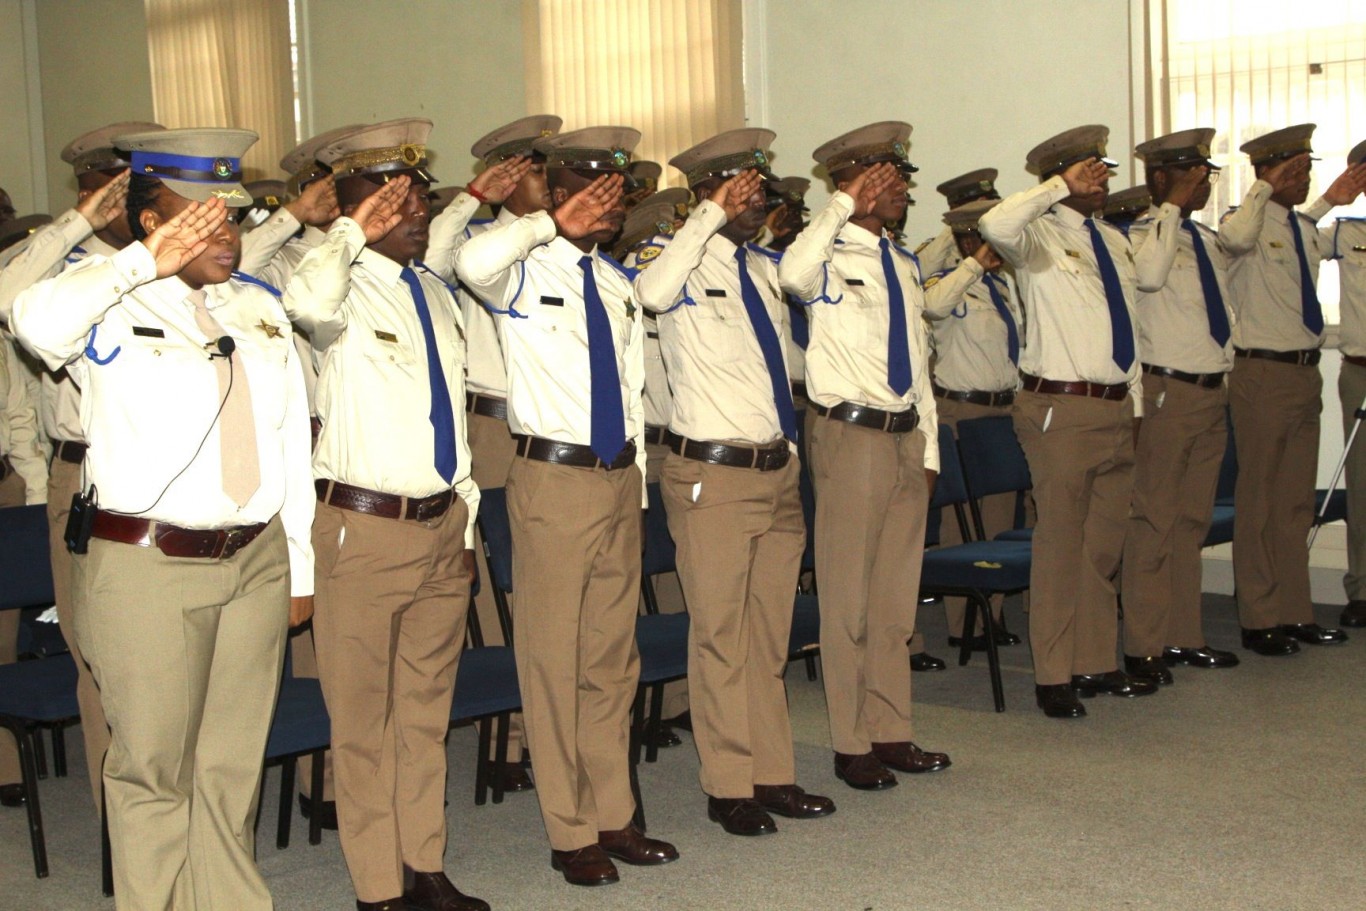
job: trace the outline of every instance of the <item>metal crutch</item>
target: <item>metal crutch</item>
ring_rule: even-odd
[[[1307,549],[1311,549],[1314,543],[1323,518],[1329,506],[1333,492],[1335,491],[1345,469],[1345,464],[1363,421],[1366,417],[1366,397],[1354,411],[1354,422],[1345,442],[1344,449],[1331,480],[1322,504],[1319,510],[1308,537]],[[1358,483],[1366,483],[1366,479],[1358,479]]]

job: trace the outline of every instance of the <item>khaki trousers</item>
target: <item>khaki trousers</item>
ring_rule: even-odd
[[[1321,406],[1322,378],[1318,368],[1249,358],[1236,358],[1228,388],[1239,469],[1236,489],[1233,552],[1235,582],[1241,625],[1247,629],[1263,629],[1282,624],[1313,623],[1309,576],[1307,540],[1314,511]]]
[[[1120,564],[1131,497],[1134,455],[1132,398],[1116,401],[1069,395],[1045,395],[1024,391],[1018,394],[1013,412],[1015,428],[1029,463],[1038,518],[1033,538],[1029,630],[1037,685],[1067,684],[1073,675],[1098,674],[1115,670],[1118,621],[1116,576]]]
[[[1350,601],[1366,600],[1366,421],[1348,455],[1346,467],[1346,486],[1348,514],[1348,569],[1344,576],[1344,590]],[[1339,376],[1338,387],[1343,417],[1344,445],[1355,421],[1354,413],[1366,397],[1366,368],[1343,361]]]
[[[55,459],[51,463],[48,482],[47,514],[49,523],[51,564],[59,626],[69,647],[78,673],[77,694],[91,790],[97,813],[101,805],[103,763],[110,741],[110,733],[94,678],[76,640],[76,625],[71,589],[72,557],[65,544],[64,535],[72,497],[80,491],[82,466]]]
[[[514,627],[514,645],[528,741],[534,758],[538,799],[549,840],[554,850],[575,850],[597,842],[600,832],[626,828],[636,810],[629,779],[628,736],[631,709],[639,678],[639,656],[634,642],[641,569],[641,472],[633,466],[621,470],[583,469],[518,458],[510,471],[507,488],[514,553],[514,587],[518,595],[518,617]]]
[[[915,626],[928,500],[924,468],[925,435],[918,431],[892,434],[818,416],[808,422],[812,475],[816,493],[815,562],[820,595],[822,670],[834,751],[846,754],[868,754],[872,744],[912,740],[911,681],[908,644]]]
[[[1144,413],[1135,456],[1132,504],[1124,550],[1122,575],[1124,654],[1139,657],[1161,657],[1163,647],[1202,648],[1207,644],[1201,627],[1202,562],[1201,550],[1210,525],[1220,466],[1227,441],[1227,390],[1222,386],[1212,389],[1152,374],[1143,377]]]
[[[1010,416],[1010,406],[988,406],[936,397],[940,425],[949,425],[957,433],[958,422],[986,417]],[[979,504],[987,539],[1014,526],[1016,495],[1007,493],[983,498]],[[946,596],[944,603],[949,636],[960,637],[964,628],[966,599]],[[958,524],[951,510],[945,510],[941,520],[940,545],[949,546],[963,543]],[[991,603],[994,618],[999,622],[1002,616],[1003,596],[992,596]],[[983,618],[978,614],[972,635],[984,634]]]
[[[700,760],[700,781],[705,794],[722,798],[752,798],[755,784],[782,785],[795,783],[792,737],[784,680],[795,592],[806,535],[798,487],[799,464],[795,454],[784,469],[768,472],[712,465],[670,454],[663,468],[662,491],[672,535],[677,545],[679,573],[689,605],[690,622],[688,675],[691,680],[693,734]]]
[[[655,576],[652,582],[660,612],[665,614],[680,613],[687,609],[678,573],[663,573]],[[690,709],[688,677],[664,684],[662,718],[673,718]],[[660,482],[663,463],[672,454],[666,445],[646,443],[647,456],[646,483]]]
[[[0,665],[14,663],[17,659],[17,638],[20,626],[21,610],[2,610],[0,614]],[[17,747],[12,735],[6,730],[0,730],[0,784],[20,783],[22,777]],[[0,508],[25,506],[26,488],[23,478],[16,473],[12,473],[0,483]]]
[[[270,909],[272,900],[254,861],[254,829],[265,749],[282,667],[289,607],[289,564],[284,530],[277,517],[256,540],[227,560],[172,558],[155,549],[92,539],[87,554],[73,556],[72,584],[77,640],[98,684],[112,736],[103,771],[118,909]]]
[[[313,536],[317,573],[316,609],[313,621],[322,690],[332,722],[331,740],[340,840],[358,900],[377,903],[403,894],[403,865],[420,872],[441,872],[446,841],[445,795],[447,771],[446,741],[458,661],[463,641],[471,580],[461,558],[469,510],[458,496],[444,515],[429,522],[387,519],[318,503]]]
[[[505,421],[467,411],[466,417],[471,457],[472,478],[481,490],[505,487],[509,470],[516,455],[516,444]],[[498,618],[493,581],[487,575],[482,534],[476,529],[474,546],[481,575],[480,591],[475,598],[475,605],[485,645],[505,645],[502,627]],[[526,738],[521,712],[510,715],[507,762],[521,763]],[[513,605],[513,593],[508,593],[507,598],[510,612]]]

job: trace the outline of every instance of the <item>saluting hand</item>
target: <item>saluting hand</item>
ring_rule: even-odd
[[[529,156],[521,155],[500,162],[484,170],[470,182],[469,187],[488,202],[501,204],[510,196],[524,176],[529,172],[533,163]]]
[[[711,201],[722,207],[725,212],[728,222],[733,221],[751,207],[751,201],[761,182],[761,178],[757,170],[751,168],[742,171],[723,182],[710,197]]]
[[[1360,162],[1351,166],[1338,177],[1323,194],[1324,198],[1337,207],[1351,204],[1355,198],[1366,190],[1366,162]]]
[[[1308,152],[1285,159],[1263,171],[1261,178],[1271,185],[1273,196],[1290,189],[1306,179],[1310,168],[1311,159]]]
[[[1201,165],[1183,170],[1173,182],[1164,202],[1171,204],[1184,211],[1190,203],[1198,189],[1204,183],[1209,171],[1209,167]]]
[[[1098,159],[1091,158],[1071,165],[1061,175],[1072,196],[1083,197],[1092,195],[1102,191],[1109,171],[1108,166]]]
[[[142,242],[155,259],[158,278],[165,278],[176,274],[205,250],[212,235],[222,227],[227,217],[227,209],[223,199],[213,199],[207,202],[193,202],[173,218],[163,223]]]
[[[340,215],[334,176],[329,175],[305,187],[298,198],[284,206],[301,224],[319,227],[330,223]]]
[[[570,240],[580,239],[600,231],[609,230],[614,226],[606,220],[607,214],[617,207],[621,198],[624,179],[620,174],[601,176],[565,201],[551,213],[560,234]]]
[[[125,169],[122,173],[80,201],[76,207],[77,212],[89,223],[93,231],[99,231],[126,215],[126,201],[130,177],[130,172]]]
[[[350,216],[360,227],[365,235],[367,244],[373,244],[384,238],[402,219],[401,208],[406,199],[411,181],[407,175],[401,175],[388,183],[362,201]]]
[[[879,196],[901,178],[898,169],[888,161],[874,165],[865,170],[855,178],[844,188],[844,192],[854,199],[855,206],[852,218],[863,218],[871,215]]]
[[[1003,260],[988,243],[984,242],[973,252],[972,256],[984,270],[989,271],[997,268],[1003,265]]]

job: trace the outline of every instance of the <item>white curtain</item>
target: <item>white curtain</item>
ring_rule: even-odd
[[[709,136],[744,125],[740,0],[524,0],[528,111],[561,115],[567,130],[603,125],[633,126],[644,134],[634,157],[656,161],[665,166],[661,186],[683,184],[683,177],[667,165],[667,159]]]
[[[278,176],[278,161],[296,142],[289,0],[145,0],[155,116],[166,127],[228,127],[252,129],[262,137],[242,161],[248,179]]]

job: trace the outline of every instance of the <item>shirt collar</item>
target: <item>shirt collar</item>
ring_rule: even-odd
[[[718,258],[732,261],[739,246],[717,232],[709,238],[706,244],[707,251]]]
[[[1283,223],[1288,221],[1290,210],[1281,204],[1273,200],[1268,198],[1266,205],[1269,217],[1278,220]]]
[[[379,279],[390,284],[397,284],[401,279],[401,274],[404,266],[373,250],[367,248],[359,256],[357,262],[362,265]]]
[[[585,253],[565,238],[558,235],[544,246],[546,255],[553,261],[567,267],[577,268],[580,260],[586,255],[597,259],[598,249],[596,245],[589,251]]]
[[[514,214],[504,205],[499,211],[492,222],[500,226],[509,224],[517,220],[521,217]]]
[[[858,225],[847,222],[841,232],[841,239],[848,243],[876,249],[880,246],[881,237]]]
[[[1076,229],[1080,229],[1084,228],[1087,218],[1073,208],[1060,204],[1056,204],[1050,210],[1063,224]]]

